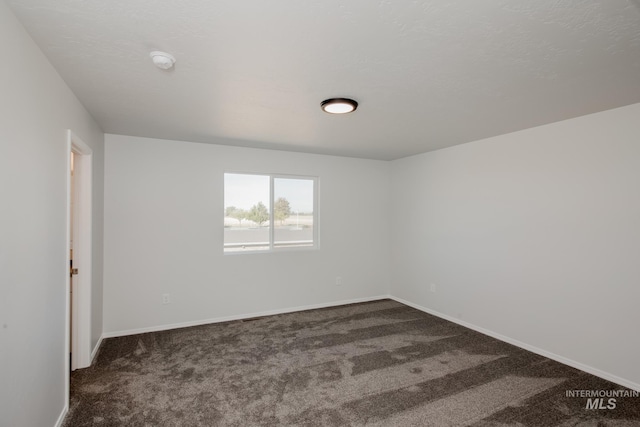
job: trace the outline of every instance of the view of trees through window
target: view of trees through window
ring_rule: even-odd
[[[226,173],[224,177],[224,248],[225,252],[269,250],[273,248],[292,247],[314,247],[314,221],[315,179],[304,177],[287,177],[264,175]]]

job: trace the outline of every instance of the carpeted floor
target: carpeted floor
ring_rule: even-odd
[[[640,426],[640,397],[616,397],[613,409],[588,409],[588,397],[571,397],[566,394],[572,390],[630,392],[622,387],[390,300],[374,302],[152,333],[104,340],[95,365],[72,373],[70,411],[64,426],[343,426],[347,425],[398,426]],[[609,396],[596,407],[610,407]]]

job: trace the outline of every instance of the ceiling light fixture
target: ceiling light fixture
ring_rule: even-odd
[[[168,53],[160,51],[152,51],[150,55],[154,64],[159,68],[165,70],[171,69],[174,65],[176,61],[174,57]]]
[[[350,113],[356,110],[359,104],[354,100],[346,98],[331,98],[321,102],[321,106],[322,110],[328,113],[333,114],[343,114]]]

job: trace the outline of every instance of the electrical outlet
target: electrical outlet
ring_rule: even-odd
[[[337,276],[335,280],[336,287],[337,286],[341,286],[343,284],[343,280],[342,277],[338,276]]]
[[[165,293],[167,294],[162,294],[162,304],[169,304],[171,302],[170,295],[171,294]]]
[[[436,291],[436,284],[432,283],[430,285],[430,291],[433,293],[437,292]]]

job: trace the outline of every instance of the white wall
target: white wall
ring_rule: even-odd
[[[93,342],[97,341],[101,330],[102,254],[102,207],[103,134],[25,31],[4,2],[0,1],[0,51],[5,59],[0,70],[0,229],[0,426],[54,426],[65,406],[65,372],[68,368],[65,344],[65,283],[68,272],[66,248],[66,229],[67,129],[71,129],[94,149],[94,237],[94,307]]]
[[[105,218],[105,258],[104,327],[107,334],[234,316],[383,295],[388,294],[389,218],[387,201],[390,165],[386,162],[276,151],[110,135],[106,135]],[[319,176],[320,249],[315,251],[293,251],[278,253],[223,255],[223,175],[225,171],[293,174]],[[172,303],[163,306],[161,299],[162,293],[171,293]],[[335,276],[342,276],[343,286],[335,286]]]
[[[626,107],[407,158],[392,162],[392,294],[418,305],[444,314],[626,380],[640,385],[640,341],[638,337],[640,289],[640,104]],[[429,291],[430,283],[437,285],[435,294]]]

